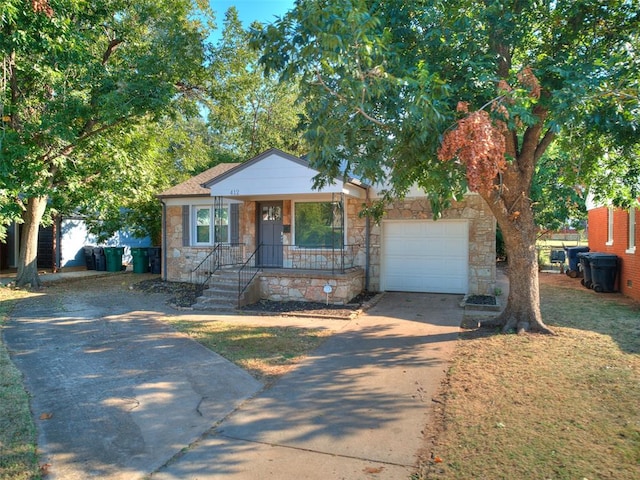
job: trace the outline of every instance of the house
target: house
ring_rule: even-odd
[[[640,236],[640,214],[638,208],[623,209],[600,205],[588,204],[588,242],[591,252],[600,252],[614,254],[619,257],[618,289],[623,294],[636,300],[640,300],[640,252],[636,248],[637,240]]]
[[[332,184],[318,190],[312,188],[314,177],[318,172],[310,167],[307,161],[276,149],[271,149],[241,164],[220,164],[158,195],[163,205],[163,278],[172,281],[196,282],[209,277],[222,265],[245,264],[258,274],[253,282],[257,297],[275,300],[327,301],[338,304],[347,302],[363,290],[455,293],[460,294],[493,294],[495,287],[495,219],[479,195],[470,194],[445,211],[442,219],[434,222],[428,199],[416,190],[411,195],[388,206],[380,225],[359,215],[363,205],[377,197],[377,190],[354,179],[336,179]]]
[[[131,259],[130,248],[135,247],[147,247],[151,245],[150,237],[136,238],[124,230],[118,232],[106,242],[97,242],[96,236],[88,232],[87,226],[83,218],[79,216],[57,217],[55,224],[39,228],[38,243],[37,264],[39,269],[52,270],[85,266],[84,246],[101,244],[99,246],[125,246],[124,262],[129,263]],[[16,223],[11,223],[8,227],[6,240],[0,244],[0,270],[4,270],[16,268],[19,256],[20,238],[22,226]]]

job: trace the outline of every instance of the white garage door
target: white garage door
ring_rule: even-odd
[[[431,292],[438,293],[468,293],[468,225],[466,221],[426,221],[414,220],[412,221],[384,221],[383,226],[381,288],[385,291]]]

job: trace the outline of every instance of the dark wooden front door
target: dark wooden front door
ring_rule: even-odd
[[[283,220],[282,216],[283,208],[283,201],[277,202],[263,202],[259,204],[258,212],[259,236],[259,242],[262,246],[260,250],[258,260],[261,267],[282,267],[283,253]]]

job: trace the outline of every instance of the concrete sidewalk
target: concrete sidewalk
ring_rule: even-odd
[[[126,273],[126,271],[118,272],[112,272],[92,270],[87,270],[83,268],[73,269],[65,269],[62,271],[54,273],[46,271],[39,272],[39,278],[43,285],[61,282],[65,282],[111,276]],[[13,284],[16,279],[16,272],[7,272],[5,273],[0,273],[0,285],[4,285]],[[127,271],[131,271],[130,267]]]
[[[208,434],[151,476],[153,480],[197,479],[202,480],[225,479],[229,480],[270,479],[286,480],[375,479],[406,479],[414,472],[418,452],[423,445],[422,429],[429,420],[432,399],[444,377],[461,323],[460,295],[387,293],[378,305],[351,322],[340,332],[331,338],[296,370],[243,405]]]

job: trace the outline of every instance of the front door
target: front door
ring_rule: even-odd
[[[259,204],[258,212],[259,234],[259,242],[262,246],[259,253],[258,263],[262,267],[282,267],[283,253],[283,220],[282,216],[283,206],[282,200],[278,202],[263,202]]]

